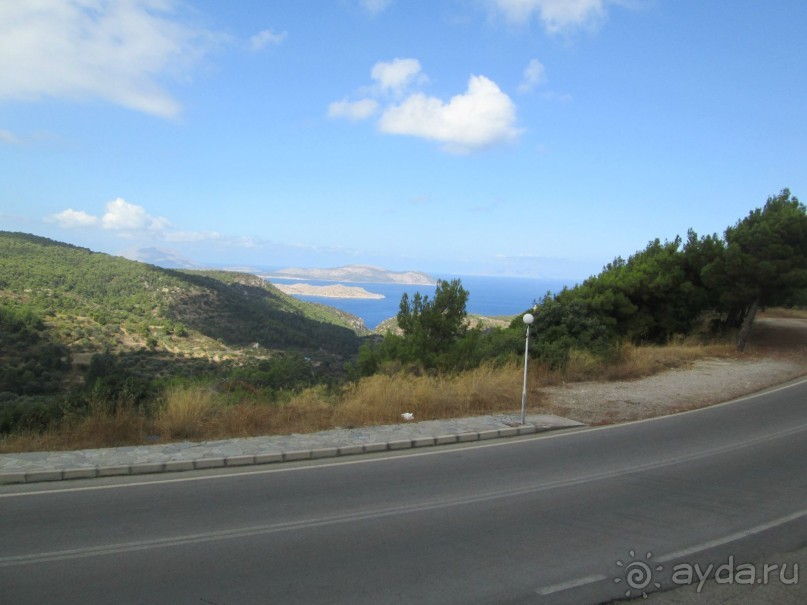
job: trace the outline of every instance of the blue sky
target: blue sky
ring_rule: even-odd
[[[347,0],[30,0],[0,3],[0,229],[29,232],[110,253],[143,259],[141,248],[159,248],[204,265],[239,267],[328,267],[356,263],[444,274],[485,274],[579,279],[597,272],[616,256],[626,257],[654,238],[671,239],[693,227],[699,234],[719,233],[786,186],[797,196],[807,196],[807,52],[803,43],[807,3],[795,0]]]

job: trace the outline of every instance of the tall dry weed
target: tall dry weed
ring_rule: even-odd
[[[638,346],[630,344],[623,345],[615,361],[602,366],[602,373],[598,378],[602,380],[630,380],[652,375],[667,370],[686,366],[697,360],[712,357],[724,358],[734,356],[735,348],[733,344],[725,343],[703,344],[689,344],[685,342],[678,344],[669,344],[665,346]]]
[[[120,406],[115,409],[105,406],[92,406],[88,414],[81,417],[71,417],[50,426],[44,431],[28,431],[2,436],[0,440],[0,453],[27,451],[50,451],[88,449],[129,445],[143,442],[151,430],[150,421],[141,410],[133,406]]]
[[[121,446],[143,441],[149,430],[149,420],[141,410],[134,406],[120,406],[113,410],[98,409],[69,427],[70,439],[77,449]]]
[[[457,375],[414,375],[406,373],[376,375],[365,378],[345,389],[333,413],[333,423],[342,426],[356,426],[399,422],[402,414],[406,412],[412,413],[417,420],[454,417],[514,408],[520,400],[520,384],[517,365],[501,367],[485,366]]]
[[[277,411],[274,405],[250,401],[221,407],[218,411],[214,422],[211,422],[210,433],[207,438],[249,437],[270,434],[276,431],[280,426],[277,420]]]
[[[205,437],[205,427],[214,415],[215,394],[208,389],[200,387],[172,387],[167,390],[154,422],[156,429],[160,435],[167,439],[190,439]]]
[[[568,362],[562,372],[563,379],[568,382],[574,382],[591,380],[595,380],[601,375],[603,368],[603,361],[599,358],[588,351],[578,350],[572,350],[569,354]]]
[[[287,401],[277,404],[276,409],[276,423],[277,431],[282,433],[314,431],[332,427],[333,401],[325,386],[318,386],[305,389]]]

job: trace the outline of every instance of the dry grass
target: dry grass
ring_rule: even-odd
[[[403,373],[398,373],[390,376],[381,374],[369,377],[346,389],[339,404],[334,408],[333,422],[339,426],[356,426],[399,422],[402,413],[411,412],[417,420],[466,416],[513,408],[520,399],[521,387],[518,364],[513,364],[498,368],[484,366],[456,376],[415,376]]]
[[[15,434],[0,439],[0,452],[75,449],[139,444],[151,441],[202,440],[314,431],[337,427],[351,427],[400,422],[402,412],[412,412],[416,420],[470,416],[496,412],[512,412],[521,406],[522,366],[520,360],[500,367],[488,365],[457,375],[415,375],[404,372],[374,375],[330,392],[323,387],[309,388],[282,402],[263,401],[250,394],[240,402],[202,387],[177,387],[168,390],[156,413],[151,417],[126,406],[112,412],[101,405],[86,417],[64,421],[42,433]],[[730,357],[735,354],[733,344],[697,345],[684,343],[658,347],[624,345],[611,362],[606,364],[585,352],[573,352],[564,371],[552,371],[538,363],[530,363],[530,401],[534,411],[549,411],[540,409],[540,387],[567,382],[635,379],[687,364],[706,357]]]
[[[155,428],[157,433],[169,440],[180,439],[195,439],[204,437],[203,430],[214,414],[214,404],[215,393],[207,389],[199,388],[191,388],[173,387],[166,392],[164,400],[155,418]]]
[[[113,447],[143,443],[150,432],[151,421],[137,409],[122,407],[114,411],[101,407],[96,407],[86,416],[79,418],[69,418],[43,432],[27,431],[13,434],[0,438],[0,452],[39,451],[49,451],[71,449],[86,449],[104,447]]]
[[[684,343],[661,346],[643,346],[623,345],[617,362],[603,367],[603,374],[598,378],[606,380],[624,380],[635,379],[655,374],[670,369],[686,366],[699,359],[710,358],[724,358],[736,356],[735,343],[699,344],[688,344]]]
[[[554,385],[571,382],[632,380],[656,374],[667,370],[686,366],[697,360],[707,358],[727,358],[736,356],[734,343],[692,344],[686,342],[669,344],[664,346],[638,346],[624,343],[609,362],[603,363],[600,359],[585,351],[572,351],[566,367],[561,370],[554,370],[544,367],[540,367],[541,382],[545,385]]]
[[[214,421],[209,423],[206,438],[209,439],[245,437],[270,434],[274,431],[276,424],[276,412],[272,406],[252,401],[246,401],[237,404],[219,408]]]

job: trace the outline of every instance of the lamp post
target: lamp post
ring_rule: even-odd
[[[521,425],[525,424],[527,388],[527,375],[528,359],[529,345],[530,327],[534,320],[534,316],[527,312],[523,317],[523,321],[526,326],[526,340],[525,345],[524,368],[521,414]]]

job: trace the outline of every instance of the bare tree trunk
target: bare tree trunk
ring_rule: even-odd
[[[736,349],[739,352],[743,352],[745,348],[747,340],[751,331],[759,303],[759,299],[755,299],[751,305],[745,317],[741,328],[739,334]]]

